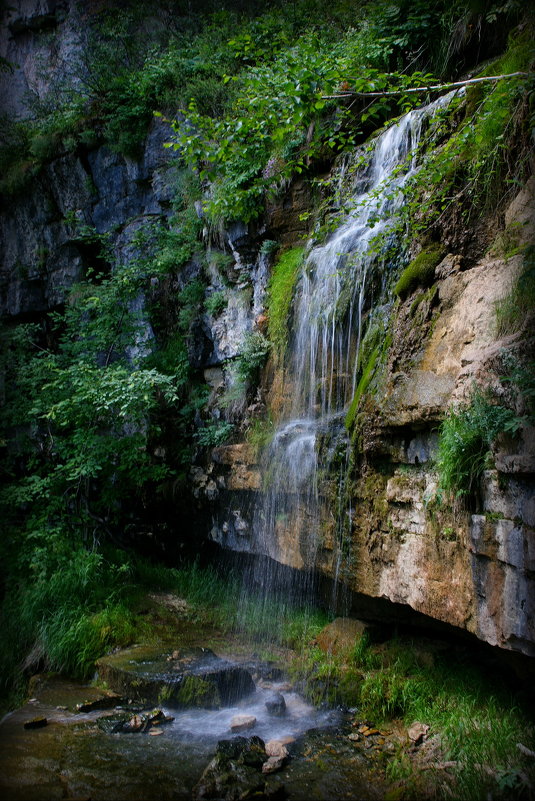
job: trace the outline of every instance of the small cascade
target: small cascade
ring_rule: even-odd
[[[343,419],[356,388],[365,311],[370,309],[371,278],[388,270],[384,242],[392,246],[399,211],[403,201],[403,187],[418,169],[420,141],[425,124],[437,111],[448,104],[454,92],[429,105],[406,114],[377,137],[372,147],[358,154],[360,163],[353,176],[349,212],[325,244],[311,249],[302,270],[294,302],[294,323],[286,381],[288,400],[280,423],[271,443],[263,455],[264,491],[254,513],[254,550],[285,564],[305,571],[313,569],[322,539],[322,503],[319,472],[328,474],[334,457],[338,458],[338,475],[346,477],[349,451]],[[341,534],[352,510],[340,507],[344,489],[338,486],[338,503],[330,499],[327,517],[337,516],[331,570],[336,579],[342,561]],[[253,580],[268,592],[273,590],[274,576],[264,567],[255,571]],[[345,463],[340,466],[340,452]],[[374,246],[381,240],[383,247]]]

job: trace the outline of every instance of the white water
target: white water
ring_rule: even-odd
[[[343,415],[354,394],[358,378],[359,352],[363,334],[363,311],[370,303],[368,282],[371,274],[379,265],[384,274],[391,266],[371,247],[378,237],[393,238],[396,217],[403,202],[403,187],[418,168],[418,148],[424,124],[435,112],[448,104],[454,92],[425,107],[411,111],[379,135],[363,166],[356,172],[353,185],[358,188],[351,200],[352,210],[325,244],[310,250],[298,284],[294,306],[294,327],[287,381],[290,400],[271,444],[264,456],[264,470],[268,484],[262,503],[255,513],[255,550],[296,567],[313,567],[320,540],[320,498],[318,490],[318,449],[321,437],[328,437],[336,428],[341,437]],[[334,573],[341,556],[334,554]],[[291,556],[288,560],[288,544],[292,537]],[[329,468],[325,460],[320,467]]]
[[[174,716],[174,721],[167,730],[174,737],[182,741],[202,740],[204,744],[231,737],[230,727],[232,718],[236,715],[250,715],[256,718],[256,725],[249,730],[242,732],[243,736],[257,735],[267,742],[272,739],[295,738],[311,728],[324,726],[335,722],[338,718],[337,713],[332,711],[321,711],[316,709],[298,694],[292,691],[287,691],[285,685],[274,683],[266,687],[257,687],[256,692],[233,706],[216,710],[198,709],[194,708],[184,710],[166,709],[166,714]],[[286,704],[286,714],[281,717],[270,715],[266,708],[265,703],[274,693],[282,691]]]

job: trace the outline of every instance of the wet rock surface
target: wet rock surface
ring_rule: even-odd
[[[42,676],[33,681],[34,698],[0,722],[0,797],[16,801],[53,801],[64,798],[90,798],[94,801],[114,801],[118,798],[137,800],[153,797],[157,778],[159,799],[166,801],[189,801],[193,798],[237,799],[241,798],[292,799],[296,801],[355,798],[365,801],[385,798],[384,763],[394,749],[394,737],[367,724],[351,725],[351,716],[315,711],[294,693],[287,690],[287,715],[277,720],[265,711],[265,697],[271,690],[257,690],[256,707],[245,706],[213,711],[194,709],[168,714],[166,709],[145,709],[129,699],[117,708],[75,712],[90,701],[108,703],[110,693],[55,676]],[[258,713],[257,734],[229,736],[228,722],[238,709]],[[24,729],[24,724],[37,717],[47,718],[48,726],[35,730]],[[356,742],[348,737],[362,726],[368,730]],[[410,742],[405,729],[398,735],[408,746]]]
[[[272,695],[265,703],[266,708],[270,715],[277,717],[281,717],[286,714],[286,703],[283,695],[279,692]]]
[[[218,657],[210,649],[200,647],[175,650],[163,656],[159,648],[135,647],[100,659],[97,665],[100,677],[118,692],[127,694],[135,700],[151,703],[164,702],[170,706],[217,708],[232,703],[253,692],[255,688],[251,675],[246,669]]]

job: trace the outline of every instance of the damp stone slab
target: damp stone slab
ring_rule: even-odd
[[[181,648],[164,652],[155,646],[136,646],[104,657],[97,662],[98,677],[116,692],[141,703],[164,704],[174,707],[193,707],[216,709],[233,704],[237,701],[255,692],[255,686],[250,673],[244,668],[221,658],[208,648],[198,647]]]

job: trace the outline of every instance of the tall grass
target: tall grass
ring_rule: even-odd
[[[16,691],[11,703],[19,702],[28,675],[39,670],[59,671],[81,679],[88,679],[93,673],[96,660],[114,647],[127,645],[136,640],[151,637],[150,620],[138,613],[141,602],[148,591],[165,591],[186,599],[191,621],[200,626],[214,627],[223,632],[235,631],[241,635],[258,641],[270,639],[271,643],[298,646],[315,635],[328,620],[323,613],[298,608],[294,605],[243,592],[240,579],[231,573],[223,576],[212,568],[193,563],[171,568],[117,551],[103,553],[78,549],[67,558],[45,557],[34,580],[10,585],[7,589],[0,616],[3,644],[0,654],[0,696]]]
[[[397,719],[407,726],[417,720],[429,725],[436,749],[429,764],[415,762],[403,747],[389,763],[387,770],[390,780],[404,782],[404,798],[434,797],[438,798],[473,799],[531,798],[529,787],[535,780],[535,766],[532,759],[523,755],[517,747],[519,742],[533,750],[535,737],[534,721],[527,705],[493,677],[485,677],[481,665],[470,662],[465,652],[439,652],[426,661],[412,642],[398,640],[375,647],[364,636],[348,652],[332,656],[316,648],[308,649],[294,665],[295,677],[305,681],[311,699],[343,703],[356,707],[360,719],[367,719],[376,725],[387,726]],[[433,786],[432,797],[423,792],[422,777]],[[440,766],[442,762],[453,763],[446,774]]]

